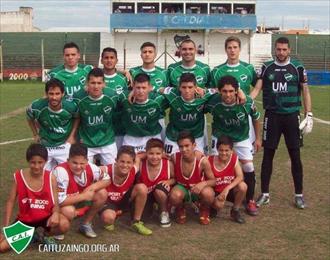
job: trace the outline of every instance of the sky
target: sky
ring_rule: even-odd
[[[22,1],[10,0],[0,0],[0,11],[16,11],[21,6],[28,6],[33,8],[34,12],[34,26],[43,30],[55,27],[108,27],[109,22],[110,4],[110,0],[73,0],[69,1],[61,0],[26,0]],[[300,29],[305,26],[315,30],[329,30],[330,24],[329,14],[330,12],[330,0],[257,0],[257,21],[258,25],[263,24],[267,26],[278,26],[285,29],[291,28]]]

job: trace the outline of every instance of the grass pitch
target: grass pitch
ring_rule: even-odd
[[[128,224],[128,216],[121,217],[116,223],[115,231],[111,233],[103,229],[99,219],[95,219],[95,231],[99,234],[96,239],[88,239],[76,232],[79,220],[75,221],[72,228],[62,243],[69,244],[118,244],[120,248],[118,253],[71,253],[67,252],[43,253],[39,252],[37,246],[32,246],[18,256],[12,251],[0,256],[1,259],[25,258],[32,259],[58,258],[63,259],[85,259],[89,258],[100,259],[142,259],[146,258],[169,259],[330,259],[330,198],[329,194],[330,174],[329,165],[330,151],[330,125],[314,121],[313,133],[304,138],[304,146],[301,151],[304,168],[304,191],[307,208],[303,210],[295,209],[293,203],[293,183],[290,170],[290,160],[282,140],[274,159],[274,167],[270,189],[271,195],[270,205],[261,208],[259,216],[253,217],[244,214],[247,223],[243,225],[236,224],[229,219],[230,206],[226,207],[218,218],[212,220],[210,226],[202,226],[198,224],[198,217],[191,211],[188,217],[188,222],[184,225],[172,224],[171,228],[165,229],[158,226],[157,216],[147,226],[153,230],[153,235],[149,237],[143,237],[131,231]],[[43,84],[36,82],[18,83],[6,82],[0,84],[0,143],[7,141],[28,138],[32,136],[25,120],[24,108],[33,100],[43,95]],[[26,141],[0,146],[0,215],[2,220],[4,206],[13,176],[14,169],[25,167],[25,151],[30,141]],[[314,116],[326,121],[330,121],[330,86],[323,87],[311,86]],[[255,156],[255,165],[257,178],[256,197],[260,191],[260,167],[262,151]]]

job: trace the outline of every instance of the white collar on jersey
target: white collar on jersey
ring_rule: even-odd
[[[88,95],[88,96],[91,100],[96,101],[101,100],[104,96],[104,94],[101,95],[101,96],[97,98],[93,98],[92,96]]]
[[[191,101],[185,100],[181,95],[181,99],[186,103],[192,103],[196,100],[195,99],[189,100]]]
[[[228,67],[235,68],[233,67],[238,67],[240,64],[240,62],[239,62],[235,64],[229,64],[227,60],[226,66],[227,64]]]
[[[221,104],[226,107],[232,107],[236,105],[236,102],[231,104],[226,104],[225,102],[221,101]]]
[[[145,72],[152,72],[156,70],[156,68],[154,67],[150,69],[146,69],[141,66],[141,69]]]
[[[147,103],[148,103],[149,99],[148,99],[145,101],[139,102],[135,101],[134,103],[141,105],[143,105]]]
[[[48,106],[48,110],[54,113],[58,114],[62,112],[63,111],[62,107],[62,103],[61,106],[61,108],[60,109],[56,111],[50,108],[52,107]]]
[[[69,69],[65,67],[65,71],[70,72],[68,73],[73,73],[77,71],[78,70],[78,66],[77,64],[76,68],[75,68],[72,70]]]
[[[275,57],[275,62],[274,63],[279,66],[285,66],[289,64],[290,62],[290,57],[287,58],[289,59],[285,62],[284,63],[278,62],[276,58]]]
[[[104,74],[105,78],[115,78],[113,77],[117,76],[117,72],[115,72],[115,73],[110,75],[108,74]]]
[[[189,67],[190,66],[184,66],[182,63],[181,66],[182,68],[187,69],[192,69],[196,67],[196,62],[194,65]]]

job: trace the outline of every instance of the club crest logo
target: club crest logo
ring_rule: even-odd
[[[196,76],[196,81],[198,84],[202,84],[203,82],[203,77],[201,76]]]
[[[103,108],[103,111],[107,114],[111,112],[112,110],[113,109],[109,106],[107,106]]]
[[[275,77],[274,74],[269,74],[268,77],[269,80],[272,81],[276,78]]]
[[[248,78],[248,76],[244,74],[242,74],[241,76],[240,74],[240,79],[242,82],[246,82]]]
[[[158,86],[161,86],[163,82],[164,81],[160,78],[156,78],[155,80],[155,84]]]
[[[284,75],[285,80],[287,81],[291,81],[293,77],[293,75],[289,73],[288,73]]]
[[[4,234],[8,243],[13,250],[18,254],[22,253],[27,247],[30,243],[33,237],[34,232],[35,228],[30,226],[26,225],[19,221],[17,221],[17,222],[7,227],[3,227]]]
[[[156,112],[156,108],[149,108],[147,111],[150,116],[154,114]]]
[[[237,117],[240,121],[244,119],[245,118],[245,114],[242,112],[240,112],[236,114]]]
[[[80,85],[85,85],[86,81],[86,77],[85,76],[81,76],[83,77],[80,77],[79,82],[82,84]]]
[[[119,95],[122,93],[123,93],[123,87],[119,85],[115,87],[115,90],[118,96]]]

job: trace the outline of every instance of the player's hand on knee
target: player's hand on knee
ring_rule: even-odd
[[[47,226],[50,227],[54,227],[58,225],[59,224],[60,216],[58,212],[54,212],[51,216],[47,221]]]
[[[225,202],[226,199],[229,192],[229,190],[225,188],[219,195],[220,196],[218,196],[221,201]]]
[[[313,124],[313,116],[312,112],[307,112],[307,113],[303,121],[300,123],[299,128],[302,132],[303,135],[308,134],[312,132]]]
[[[95,194],[95,191],[91,189],[86,189],[86,191],[85,189],[81,195],[83,196],[83,197],[85,201],[91,201],[93,198]]]
[[[216,197],[217,201],[217,202],[221,208],[223,208],[225,203],[226,198],[220,194]]]

